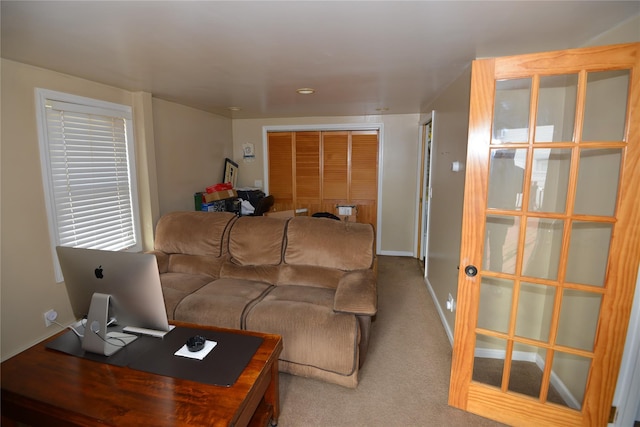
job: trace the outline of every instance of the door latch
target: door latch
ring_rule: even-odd
[[[470,277],[472,277],[476,276],[478,272],[477,268],[473,265],[467,265],[464,270],[466,275]]]

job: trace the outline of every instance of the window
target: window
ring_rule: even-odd
[[[62,276],[55,251],[55,245],[107,250],[141,250],[133,137],[131,107],[42,89],[36,89],[36,97],[42,171],[49,228],[57,280],[62,282]]]

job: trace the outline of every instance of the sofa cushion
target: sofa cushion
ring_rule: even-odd
[[[287,242],[284,259],[285,264],[317,266],[342,270],[346,271],[360,269],[368,269],[373,265],[374,255],[374,234],[373,227],[369,224],[339,221],[324,218],[305,217],[301,216],[290,219],[287,229]]]
[[[221,266],[224,260],[222,257],[210,255],[195,255],[173,254],[169,256],[168,268],[168,272],[172,272],[190,274],[204,274],[209,275],[212,279],[218,277]]]
[[[313,366],[322,370],[343,375],[351,375],[357,368],[359,336],[357,320],[353,315],[333,312],[334,293],[332,289],[301,286],[278,286],[272,290],[247,313],[244,327],[249,330],[282,335],[283,339],[283,349],[280,359],[302,365]]]
[[[288,219],[259,216],[255,217],[247,216],[238,219],[233,225],[230,231],[229,240],[229,252],[232,262],[236,264],[245,266],[266,265],[276,265],[281,263],[282,257],[282,247],[287,221]]]
[[[238,329],[242,329],[244,315],[272,286],[267,283],[254,281],[222,278],[210,283],[184,298],[175,309],[175,319],[191,323]]]
[[[235,264],[231,262],[225,262],[222,266],[220,273],[220,278],[226,278],[258,281],[273,284],[277,283],[280,271],[279,266],[267,265],[255,265],[257,266],[250,265],[244,266]]]
[[[284,285],[292,285],[329,288],[335,290],[340,280],[346,273],[340,270],[315,266],[297,265],[292,265],[284,264],[280,266],[280,272],[277,283],[279,286]]]
[[[219,257],[223,254],[225,231],[235,217],[234,213],[226,212],[217,212],[213,213],[194,211],[187,212],[172,212],[161,217],[156,226],[156,233],[154,246],[155,250],[164,252],[168,254],[207,255]]]
[[[209,275],[196,274],[170,273],[166,273],[160,275],[164,298],[168,319],[175,320],[175,309],[182,299],[201,288],[213,280]]]

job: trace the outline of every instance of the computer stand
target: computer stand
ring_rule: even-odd
[[[109,356],[115,353],[130,343],[137,339],[137,336],[120,332],[107,332],[111,294],[93,293],[82,342],[82,348],[86,351]]]

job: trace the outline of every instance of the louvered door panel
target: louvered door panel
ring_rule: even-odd
[[[305,208],[311,211],[319,209],[320,205],[321,190],[320,173],[320,132],[295,132],[295,180],[296,184],[295,191],[295,208]]]
[[[349,132],[337,131],[335,132],[323,132],[323,199],[327,199],[331,200],[335,203],[348,200],[348,152]]]
[[[378,158],[378,137],[376,132],[362,131],[364,132],[352,132],[351,161],[351,169],[350,196],[351,200],[377,200],[377,180]]]
[[[274,196],[275,201],[274,206],[276,210],[284,210],[293,208],[294,189],[293,144],[293,132],[268,133],[269,187],[269,193]]]

